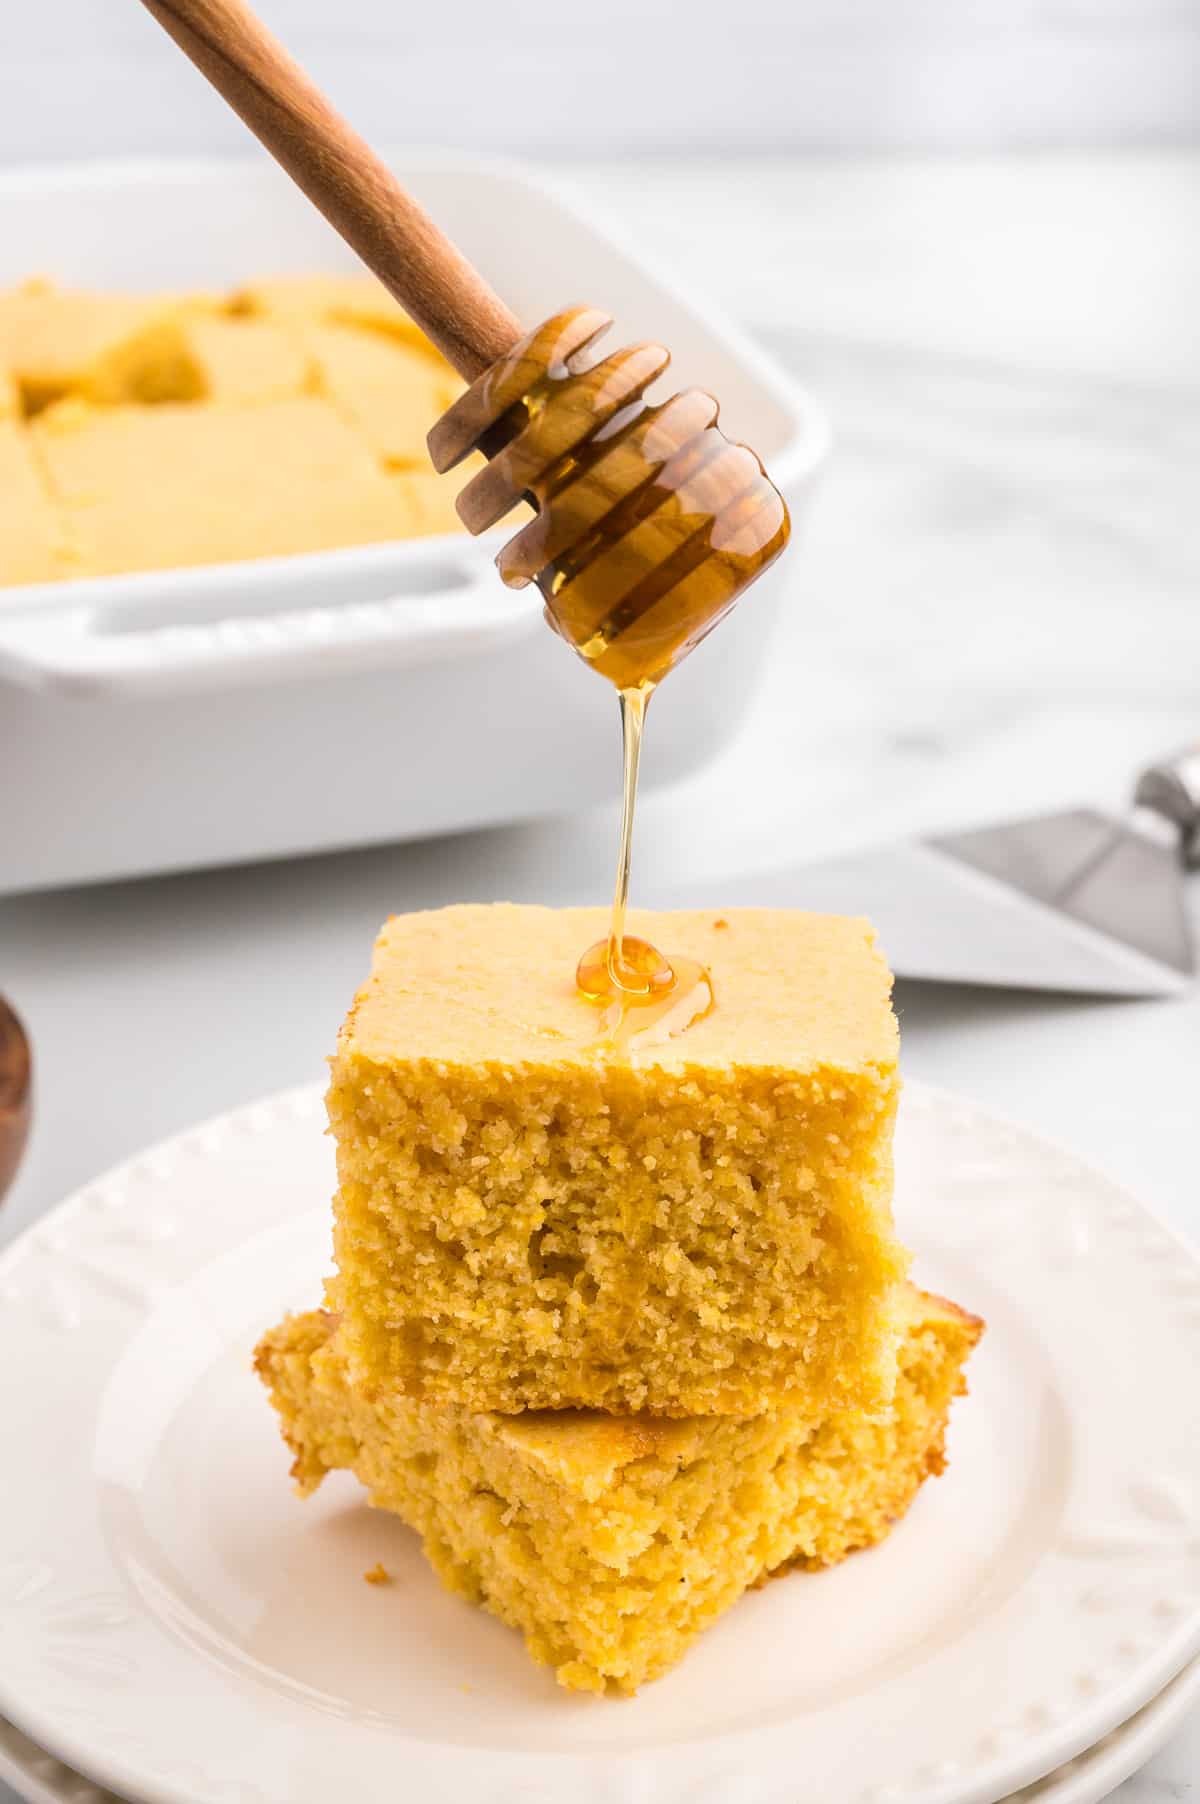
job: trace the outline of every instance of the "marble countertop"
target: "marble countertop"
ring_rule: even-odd
[[[1200,155],[1133,154],[934,162],[913,159],[580,166],[574,182],[751,326],[821,395],[834,420],[838,450],[793,567],[793,593],[757,707],[733,747],[694,779],[646,798],[634,882],[679,882],[721,869],[752,869],[909,832],[1091,798],[1119,806],[1140,763],[1200,731],[1200,544],[1192,476],[1200,461]],[[2,1241],[78,1183],[144,1143],[245,1098],[316,1074],[379,919],[390,910],[449,899],[602,897],[608,889],[616,813],[608,809],[571,821],[527,825],[438,843],[0,902],[0,984],[26,1013],[39,1047],[40,1115],[31,1155],[0,1221]],[[1200,1240],[1195,1134],[1200,1000],[1124,1004],[902,984],[898,991],[908,1071],[970,1095],[1079,1150]],[[1117,1795],[1123,1804],[1200,1797],[1200,1718]]]

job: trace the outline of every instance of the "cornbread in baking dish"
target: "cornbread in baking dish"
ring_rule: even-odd
[[[578,954],[608,930],[606,910],[501,906],[452,908],[391,918],[377,940],[372,971],[341,1031],[327,1104],[339,1161],[330,1306],[343,1314],[343,1347],[354,1381],[482,1410],[592,1406],[619,1412],[752,1415],[778,1405],[813,1413],[886,1404],[895,1379],[896,1289],[907,1264],[890,1215],[897,1048],[888,969],[864,921],[772,910],[631,915],[630,931],[710,968],[717,1006],[684,1034],[631,1057],[600,1037],[600,1017],[572,981]]]
[[[114,295],[67,290],[40,279],[0,294],[0,418],[17,432],[0,454],[11,479],[0,499],[0,585],[202,565],[463,531],[453,501],[463,476],[436,477],[425,454],[424,435],[462,387],[451,368],[374,278],[352,275],[269,278],[225,296],[211,292]]]
[[[463,531],[456,509],[456,497],[463,484],[462,466],[445,475],[424,470],[410,469],[397,470],[387,478],[393,483],[404,522],[404,536],[415,538]]]
[[[444,1583],[521,1631],[534,1660],[554,1667],[569,1689],[631,1693],[675,1664],[702,1630],[761,1579],[791,1567],[826,1567],[882,1539],[929,1475],[942,1472],[948,1412],[983,1324],[948,1302],[905,1287],[897,1385],[892,1405],[875,1417],[844,1411],[821,1423],[783,1411],[746,1420],[719,1418],[676,1420],[569,1412],[501,1416],[363,1392],[351,1385],[336,1320],[324,1312],[290,1317],[261,1341],[256,1362],[294,1456],[293,1473],[302,1496],[313,1492],[331,1470],[351,1470],[368,1490],[371,1505],[395,1512],[421,1534],[427,1555]]]
[[[96,293],[61,289],[46,281],[32,280],[15,289],[0,292],[0,365],[13,373],[25,413],[34,414],[66,394],[77,392],[95,363],[172,307],[173,296]]]
[[[79,392],[89,400],[108,404],[212,401],[250,403],[316,392],[315,362],[298,334],[269,321],[182,312],[154,319],[95,359],[80,379]]]
[[[402,537],[406,523],[398,494],[366,448],[327,400],[304,395],[247,408],[232,406],[93,407],[76,399],[60,403],[33,420],[30,431],[82,567],[92,575],[296,553]]]
[[[27,435],[14,420],[0,418],[0,583],[33,583],[53,580],[71,574],[69,550],[64,531],[34,457]]]
[[[433,349],[418,326],[376,278],[364,272],[346,271],[330,273],[310,272],[275,275],[249,282],[235,290],[229,303],[234,314],[260,315],[295,322],[317,320],[332,321],[382,333],[428,350]]]
[[[309,326],[299,335],[313,364],[315,386],[343,413],[383,464],[431,473],[425,440],[429,427],[449,406],[463,386],[451,368],[426,347],[424,351],[378,333],[332,323]]]

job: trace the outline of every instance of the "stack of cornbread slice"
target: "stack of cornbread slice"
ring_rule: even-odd
[[[529,1650],[571,1688],[629,1692],[673,1665],[696,1635],[747,1588],[788,1567],[828,1565],[882,1537],[941,1459],[948,1412],[982,1324],[953,1305],[913,1289],[891,1216],[897,1044],[888,971],[865,922],[774,910],[634,916],[630,929],[711,971],[717,1006],[679,1037],[624,1052],[601,1036],[597,1011],[572,985],[575,958],[606,929],[602,910],[466,907],[393,918],[379,936],[373,969],[342,1030],[328,1103],[340,1169],[334,1235],[337,1268],[324,1310],[288,1319],[263,1339],[257,1358],[307,1494],[333,1469],[353,1470],[376,1503],[414,1525],[443,1580],[523,1631]]]

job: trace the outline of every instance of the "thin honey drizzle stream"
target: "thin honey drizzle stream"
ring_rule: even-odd
[[[535,511],[496,558],[504,583],[519,588],[537,582],[550,626],[621,695],[625,750],[625,793],[621,845],[611,933],[584,954],[577,969],[578,990],[602,1011],[607,1033],[628,1045],[681,1032],[713,1006],[712,981],[694,961],[664,955],[624,931],[638,762],[645,708],[656,684],[693,651],[788,544],[788,508],[751,449],[724,436],[716,399],[696,387],[657,402],[649,394],[671,360],[667,348],[647,341],[604,354],[598,343],[612,321],[597,308],[567,308],[518,340],[458,397],[429,433],[428,446],[435,470],[449,472],[475,451],[487,458],[458,497],[458,515],[473,534],[488,530],[524,502]]]
[[[607,938],[594,943],[581,957],[576,972],[577,987],[585,997],[603,1007],[602,1032],[610,1043],[628,1050],[657,1043],[683,1031],[712,1010],[715,998],[709,972],[695,960],[678,956],[666,957],[646,940],[625,933],[640,758],[647,708],[656,684],[649,681],[619,691],[623,749],[623,793],[621,826],[610,928]]]

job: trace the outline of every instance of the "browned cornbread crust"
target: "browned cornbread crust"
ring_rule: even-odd
[[[889,972],[866,922],[784,910],[633,914],[630,930],[710,967],[718,1005],[683,1035],[629,1057],[601,1039],[599,1014],[573,987],[577,955],[607,929],[606,911],[492,905],[393,917],[378,937],[373,970],[341,1033],[328,1100],[339,1171],[331,1306],[344,1315],[344,1346],[355,1382],[389,1384],[415,1396],[499,1411],[577,1406],[668,1414],[754,1414],[782,1404],[819,1413],[886,1403],[895,1374],[895,1297],[907,1260],[891,1223],[892,1133],[898,1086]]]
[[[905,1289],[898,1381],[891,1406],[874,1417],[847,1411],[821,1424],[785,1411],[747,1420],[623,1418],[592,1412],[535,1412],[514,1418],[361,1393],[349,1381],[334,1318],[321,1312],[289,1318],[262,1340],[256,1361],[294,1456],[293,1473],[302,1496],[313,1492],[330,1470],[355,1472],[375,1506],[395,1512],[418,1531],[442,1582],[522,1631],[533,1659],[552,1666],[567,1688],[629,1693],[675,1664],[698,1634],[749,1587],[791,1566],[826,1566],[880,1540],[909,1504],[926,1476],[943,1470],[946,1417],[983,1324],[943,1300]]]

